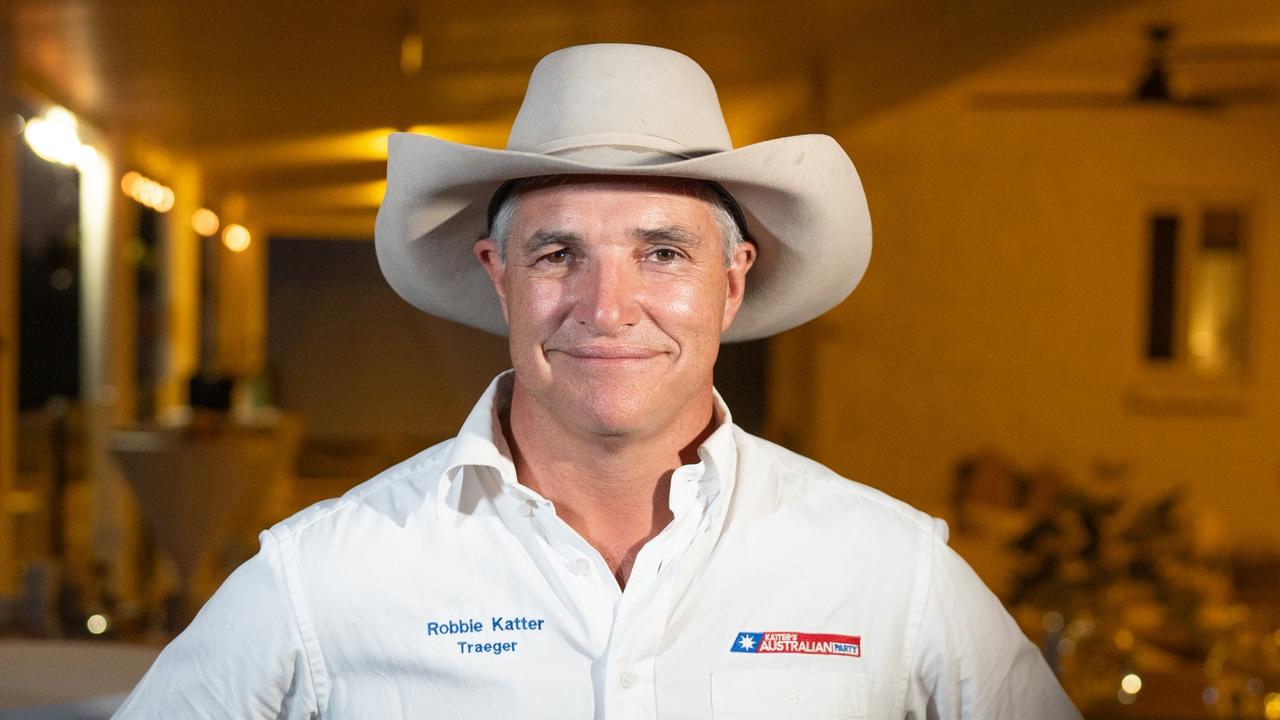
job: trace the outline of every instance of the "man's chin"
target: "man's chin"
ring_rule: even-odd
[[[613,406],[601,407],[597,404],[588,405],[566,418],[576,423],[583,431],[598,437],[624,439],[631,438],[645,433],[647,421],[652,422],[651,414],[644,412],[643,408],[628,403],[629,406],[619,407]]]

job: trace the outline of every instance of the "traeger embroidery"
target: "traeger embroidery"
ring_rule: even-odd
[[[542,631],[546,619],[520,616],[490,615],[488,624],[477,618],[465,618],[443,621],[427,621],[425,633],[429,636],[448,636],[464,634],[503,633]],[[455,640],[459,654],[486,654],[499,655],[518,651],[518,641],[501,638],[495,640],[485,637],[476,637],[468,640]]]

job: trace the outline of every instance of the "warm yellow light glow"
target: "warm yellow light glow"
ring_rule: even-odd
[[[222,239],[225,246],[233,252],[242,252],[248,248],[251,242],[251,237],[249,231],[241,225],[235,224],[229,224],[224,229],[222,235]]]
[[[413,125],[408,132],[428,135],[451,142],[486,147],[504,147],[511,124],[500,120],[470,123]]]
[[[1266,694],[1264,702],[1264,715],[1267,720],[1280,720],[1280,693],[1272,693]]]
[[[200,236],[210,237],[217,233],[220,226],[220,221],[216,213],[207,208],[200,208],[193,213],[191,220],[192,227]]]
[[[100,635],[106,632],[109,627],[109,622],[106,616],[101,614],[93,614],[86,619],[86,627],[89,633],[96,635]]]
[[[1121,681],[1121,690],[1132,695],[1136,695],[1142,688],[1142,680],[1136,673],[1129,673],[1124,676]]]
[[[160,199],[154,208],[161,213],[166,213],[172,209],[176,199],[173,191],[167,187],[163,187],[160,195]]]
[[[79,137],[76,118],[70,112],[60,107],[52,107],[41,116],[28,121],[23,130],[24,138],[33,151],[40,157],[48,161],[68,166],[75,166],[81,158],[82,144]]]
[[[1122,689],[1117,691],[1117,701],[1123,705],[1129,705],[1134,703],[1136,699],[1136,695],[1128,693]]]
[[[337,184],[308,186],[304,188],[275,191],[263,191],[255,194],[255,202],[278,213],[327,211],[364,208],[375,210],[380,206],[386,193],[386,180],[376,180]]]
[[[137,171],[128,171],[121,177],[121,190],[127,195],[133,196],[134,192],[133,187],[142,180],[142,176]]]
[[[1075,652],[1076,644],[1074,640],[1068,637],[1062,637],[1057,644],[1057,652],[1060,657],[1067,657],[1071,655]]]
[[[82,144],[76,157],[75,166],[79,171],[84,172],[91,168],[96,167],[102,164],[102,159],[100,154],[94,146],[87,144]]]
[[[385,161],[387,157],[387,137],[397,129],[389,127],[333,134],[304,136],[297,138],[249,144],[239,143],[220,148],[208,149],[198,153],[195,158],[201,165],[211,171],[226,172],[244,168],[265,167],[283,163],[292,166],[311,166],[345,162]],[[499,147],[505,144],[508,121]]]
[[[402,72],[405,76],[412,77],[420,73],[422,63],[423,43],[420,35],[411,32],[406,34],[402,41],[400,63]]]
[[[1280,629],[1277,629],[1273,634],[1272,638],[1275,645],[1280,646]]]
[[[144,195],[144,204],[156,210],[163,197],[164,188],[158,182],[151,181],[146,188]]]
[[[142,175],[135,171],[128,171],[121,179],[121,189],[135,201],[161,213],[166,213],[172,209],[176,200],[174,191],[170,188]]]

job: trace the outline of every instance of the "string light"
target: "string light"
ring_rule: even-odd
[[[223,229],[222,238],[224,245],[230,250],[234,252],[242,252],[248,248],[251,242],[251,237],[249,231],[243,226],[236,224],[229,224]]]
[[[211,237],[216,234],[220,226],[220,220],[216,213],[207,208],[201,208],[192,213],[191,223],[193,230],[200,235],[206,237]]]
[[[127,195],[132,196],[135,192],[134,188],[137,183],[141,182],[142,177],[137,171],[128,171],[121,177],[121,190]]]
[[[135,171],[130,171],[121,176],[121,189],[135,201],[160,213],[167,213],[173,208],[176,198],[172,189]]]
[[[109,622],[107,617],[102,614],[93,614],[88,617],[86,621],[86,628],[92,635],[100,635],[106,632],[109,628]]]

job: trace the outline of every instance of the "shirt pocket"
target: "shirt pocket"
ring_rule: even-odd
[[[866,675],[828,672],[796,671],[722,671],[713,673],[711,679],[712,708],[714,720],[849,720],[866,718],[868,683]]]

